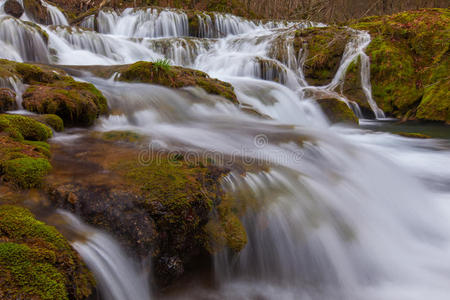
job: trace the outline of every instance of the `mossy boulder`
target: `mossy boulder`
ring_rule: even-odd
[[[348,107],[346,103],[337,99],[319,99],[317,101],[320,106],[325,114],[327,116],[331,123],[342,123],[340,122],[357,124],[358,120],[353,111]]]
[[[107,100],[95,86],[89,83],[76,81],[60,69],[44,65],[18,63],[6,60],[0,60],[0,76],[5,77],[15,77],[21,79],[24,83],[29,85],[24,94],[22,104],[25,109],[41,114],[53,114],[59,116],[67,126],[87,126],[92,125],[98,116],[107,112]],[[53,122],[53,125],[60,126]]]
[[[231,84],[215,79],[209,77],[206,73],[196,70],[176,66],[162,67],[158,63],[146,62],[141,61],[131,65],[122,67],[116,80],[130,82],[137,82],[157,84],[172,88],[180,88],[190,86],[197,86],[203,89],[208,93],[221,96],[235,103],[238,103],[234,90]]]
[[[51,168],[48,158],[50,157],[50,147],[45,141],[52,136],[52,132],[50,128],[43,124],[29,117],[17,115],[8,115],[2,114],[0,117],[0,175],[3,181],[8,183],[15,187],[24,189],[37,188],[41,186],[43,179],[48,173]]]
[[[16,93],[10,89],[6,88],[0,88],[0,113],[7,111],[14,110],[18,108],[16,100]]]
[[[57,132],[61,132],[64,131],[64,121],[58,116],[54,114],[45,114],[41,115],[35,115],[31,116],[31,117],[40,122],[50,127]]]
[[[37,220],[29,210],[21,207],[6,205],[0,205],[0,295],[2,299],[59,299],[63,300],[70,299],[86,299],[91,295],[95,282],[93,277],[76,252],[64,238],[55,228]]]
[[[51,170],[51,166],[48,160],[41,158],[37,158],[23,157],[9,160],[2,164],[4,171],[4,175],[6,180],[15,182],[19,187],[27,189],[28,188],[35,188],[41,186],[43,177]]]
[[[45,141],[52,137],[52,133],[51,129],[47,126],[37,121],[30,117],[18,115],[0,114],[0,131],[8,132],[14,137],[20,140],[27,139],[25,140],[40,141]]]
[[[356,29],[369,31],[372,37],[372,41],[366,52],[371,57],[371,78],[374,97],[379,107],[390,115],[404,119],[417,119],[450,123],[448,88],[450,80],[449,57],[449,43],[450,9],[424,9],[416,11],[410,11],[390,16],[373,17],[362,19],[350,26]]]

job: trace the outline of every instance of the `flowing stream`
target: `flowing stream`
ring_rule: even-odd
[[[369,59],[364,51],[370,42],[370,36],[364,32],[353,31],[339,68],[330,84],[323,86],[309,86],[302,71],[306,52],[294,53],[292,39],[296,29],[324,24],[274,22],[264,23],[249,21],[230,15],[197,15],[201,30],[192,37],[187,15],[176,10],[146,10],[104,11],[81,22],[82,28],[70,28],[62,26],[40,26],[50,36],[47,44],[38,32],[23,21],[0,15],[0,56],[11,60],[46,62],[67,65],[111,65],[166,58],[173,64],[203,70],[213,77],[232,83],[240,103],[240,107],[196,88],[174,90],[155,85],[126,83],[84,75],[81,79],[94,83],[107,97],[110,108],[124,113],[101,118],[95,127],[96,131],[133,130],[152,137],[151,147],[194,153],[212,152],[226,163],[236,158],[254,164],[265,162],[271,169],[251,172],[244,176],[234,171],[223,180],[223,187],[241,201],[254,201],[243,218],[249,239],[248,246],[238,255],[225,252],[214,256],[215,286],[192,284],[184,286],[181,292],[166,295],[176,299],[375,299],[379,300],[448,299],[450,274],[450,171],[450,148],[447,140],[416,140],[374,131],[330,125],[309,91],[315,91],[344,101],[362,118],[357,106],[339,93],[348,66],[360,56],[362,87],[369,104],[378,120],[385,117],[371,96]],[[107,299],[149,299],[148,288],[125,255],[105,235],[95,233],[86,241],[73,244],[94,272]],[[53,11],[51,19],[54,25],[64,25],[67,21]],[[282,48],[285,57],[280,61],[273,55],[275,44]],[[88,230],[72,217],[67,216],[80,231]],[[0,83],[15,88],[10,78]],[[252,114],[243,109],[250,107],[259,114]]]

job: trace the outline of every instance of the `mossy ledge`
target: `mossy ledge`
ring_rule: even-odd
[[[368,31],[373,39],[366,52],[371,57],[371,79],[373,90],[373,95],[379,107],[383,109],[387,114],[406,120],[438,121],[450,124],[450,61],[449,44],[450,9],[424,9],[416,11],[410,11],[390,16],[370,17],[362,19],[350,24],[352,28]],[[349,99],[358,95],[347,88]],[[349,72],[351,77],[356,78],[357,67]]]
[[[25,189],[41,187],[43,179],[52,168],[48,160],[50,157],[50,147],[46,142],[48,138],[52,137],[52,132],[50,128],[43,124],[27,116],[0,114],[0,178],[5,182],[15,187]]]
[[[345,123],[358,124],[358,120],[353,112],[347,105],[347,104],[337,99],[319,99],[317,101],[320,106],[325,114],[327,116],[331,123]]]
[[[8,205],[0,205],[0,299],[7,299],[67,300],[72,299],[77,300],[86,299],[90,296],[95,285],[93,276],[86,267],[77,253],[55,228],[37,220],[29,210],[21,207]]]
[[[24,93],[22,105],[27,110],[41,114],[53,114],[58,116],[64,121],[64,125],[69,126],[87,126],[92,125],[98,116],[107,112],[107,100],[95,86],[89,83],[75,81],[72,77],[68,76],[63,70],[45,65],[41,65],[18,63],[6,60],[0,60],[0,77],[14,77],[22,80],[28,87]],[[55,130],[62,130],[59,120],[46,118],[44,122],[52,126],[55,126]]]

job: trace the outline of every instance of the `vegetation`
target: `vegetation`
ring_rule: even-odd
[[[56,229],[35,219],[34,215],[27,209],[15,206],[0,205],[0,295],[2,299],[62,299],[85,299],[91,294],[95,283],[92,275],[87,269],[76,252]]]
[[[349,123],[358,123],[358,119],[353,112],[347,105],[347,104],[339,100],[335,99],[319,99],[317,101],[320,106],[325,114],[332,123],[338,123],[342,122]]]

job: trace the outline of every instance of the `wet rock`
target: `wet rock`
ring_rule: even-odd
[[[337,99],[319,99],[317,101],[320,106],[325,114],[332,123],[342,123],[340,122],[349,123],[353,123],[357,124],[358,120],[352,110],[343,102]]]
[[[0,113],[3,112],[12,110],[16,110],[18,108],[16,100],[16,96],[15,92],[10,89],[6,88],[0,88]]]
[[[24,11],[23,7],[21,5],[18,1],[12,0],[7,0],[4,5],[4,12],[16,18],[20,18],[22,15]]]

